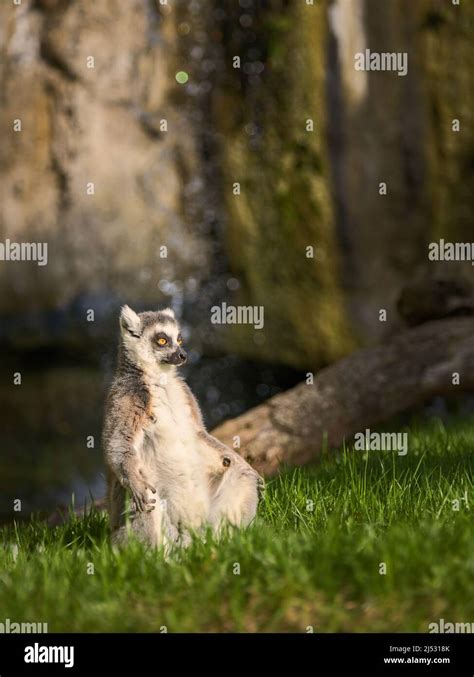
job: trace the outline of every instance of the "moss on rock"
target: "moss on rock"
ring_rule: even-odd
[[[228,219],[227,230],[227,248],[232,268],[242,284],[234,303],[246,305],[263,305],[265,313],[264,330],[256,331],[249,325],[234,326],[230,331],[229,344],[240,352],[301,367],[333,360],[350,350],[351,344],[340,285],[338,248],[336,243],[326,143],[325,56],[327,33],[324,5],[290,4],[283,15],[275,12],[277,3],[271,3],[271,7],[257,15],[254,25],[260,50],[267,56],[261,76],[247,78],[236,70],[226,91],[217,101],[216,120],[226,139],[222,149]],[[240,195],[234,195],[233,185],[240,182]],[[307,247],[314,247],[314,258],[307,257]],[[230,69],[232,49],[239,46],[231,45],[228,50]],[[240,97],[236,85],[236,78],[241,78]],[[241,63],[246,72],[245,52]]]

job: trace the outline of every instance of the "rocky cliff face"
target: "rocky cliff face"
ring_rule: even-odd
[[[333,114],[333,166],[337,171],[334,182],[338,226],[344,248],[345,285],[353,325],[364,344],[397,325],[394,302],[402,286],[418,275],[472,275],[470,264],[439,267],[427,261],[428,242],[438,239],[469,241],[472,237],[472,218],[469,214],[472,202],[474,146],[471,105],[474,49],[468,33],[474,14],[472,2],[459,6],[434,0],[417,0],[410,2],[363,0],[355,2],[336,0],[330,6],[330,24],[336,62],[330,71],[339,95],[330,104]],[[364,72],[354,70],[354,52],[406,52],[408,67],[406,77],[392,72]],[[384,307],[388,313],[386,326],[377,321],[378,311]],[[387,195],[379,195],[379,185],[382,181],[387,187]],[[453,131],[454,119],[460,120],[460,132]]]
[[[472,265],[459,263],[439,265],[428,261],[428,242],[441,238],[453,241],[472,241],[472,209],[474,144],[471,105],[474,49],[468,35],[474,12],[472,4],[454,5],[433,0],[413,0],[410,4],[392,0],[331,0],[310,4],[273,1],[260,11],[252,11],[252,28],[233,32],[234,42],[228,45],[228,96],[218,109],[217,120],[228,141],[224,146],[231,263],[243,280],[240,301],[265,304],[267,341],[256,348],[249,328],[239,327],[238,344],[263,355],[269,346],[285,361],[301,365],[334,359],[356,343],[371,344],[400,326],[395,301],[406,282],[423,276],[472,277]],[[371,72],[355,70],[355,54],[364,51],[407,53],[407,75],[387,71]],[[249,72],[239,90],[232,75],[231,55],[243,53]],[[249,61],[264,60],[264,68],[256,83]],[[242,195],[236,198],[229,192],[233,181],[242,181]],[[315,260],[305,259],[304,248],[309,244],[315,245]],[[305,121],[314,119],[314,131],[306,132]],[[379,321],[379,310],[387,310],[386,322]],[[460,131],[452,130],[455,119],[460,119]],[[222,100],[224,87],[217,91],[218,100]],[[253,57],[256,43],[260,57]]]
[[[439,269],[427,262],[427,243],[438,238],[470,241],[474,148],[471,105],[474,49],[469,31],[474,12],[473,3],[454,4],[436,1],[320,0],[311,5],[294,0],[239,3],[138,0],[85,3],[74,0],[24,0],[18,5],[6,1],[0,8],[0,67],[2,144],[0,150],[0,240],[49,241],[48,266],[22,263],[0,264],[2,331],[17,345],[41,345],[55,338],[80,347],[86,309],[97,309],[96,331],[100,333],[119,302],[151,307],[170,300],[200,305],[193,321],[209,325],[208,305],[221,299],[265,307],[265,330],[238,325],[223,335],[227,350],[305,368],[334,360],[358,343],[369,343],[397,326],[395,300],[406,279]],[[408,73],[403,78],[392,72],[359,72],[354,69],[354,53],[366,50],[408,53]],[[461,268],[472,274],[472,265],[452,264],[447,273],[457,275]],[[233,294],[215,279],[232,277]],[[182,70],[189,81],[180,85],[174,76]],[[388,310],[387,323],[378,321],[381,308]],[[453,131],[452,120],[460,119],[460,132]],[[379,195],[379,184],[386,183],[387,195]]]
[[[202,171],[193,125],[180,101],[179,85],[174,78],[179,64],[177,13],[154,2],[106,0],[94,3],[23,0],[20,6],[2,2],[0,22],[2,59],[0,78],[2,97],[1,115],[2,141],[0,161],[0,239],[49,242],[48,265],[42,268],[31,263],[3,264],[0,269],[2,291],[0,309],[4,316],[24,314],[26,325],[48,311],[71,308],[74,303],[99,310],[97,321],[102,320],[109,300],[126,300],[144,306],[154,306],[164,297],[158,286],[191,276],[199,280],[207,266],[208,244],[199,227],[199,214],[188,212],[187,198]],[[44,340],[39,334],[42,324],[38,319],[32,341]],[[14,121],[20,121],[21,130],[14,131]]]

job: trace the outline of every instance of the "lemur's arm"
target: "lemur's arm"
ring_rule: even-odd
[[[133,500],[137,511],[142,512],[154,509],[155,499],[149,499],[147,495],[147,489],[156,494],[156,489],[149,483],[142,469],[137,452],[143,442],[143,428],[148,418],[146,407],[130,395],[124,395],[116,397],[111,408],[114,416],[110,419],[106,437],[105,454],[109,467],[124,488],[130,491]]]
[[[185,396],[188,404],[191,410],[192,416],[197,429],[198,435],[201,439],[215,449],[223,454],[234,453],[230,448],[225,445],[207,431],[204,422],[199,405],[194,395],[186,382],[181,381]]]
[[[203,419],[199,405],[194,395],[188,385],[182,380],[183,388],[187,402],[191,410],[193,418],[197,428],[199,438],[209,446],[217,451],[221,457],[223,466],[226,467],[232,463],[241,465],[247,468],[249,473],[255,475],[257,482],[257,486],[261,494],[264,488],[264,480],[247,462],[244,458],[234,450],[221,442],[207,431]]]

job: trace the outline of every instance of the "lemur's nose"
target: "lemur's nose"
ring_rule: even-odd
[[[165,360],[167,363],[179,366],[185,363],[186,361],[187,356],[185,351],[178,349],[174,352],[166,359]]]

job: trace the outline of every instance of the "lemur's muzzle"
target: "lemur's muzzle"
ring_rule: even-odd
[[[179,349],[170,355],[167,361],[171,364],[178,366],[179,366],[185,363],[187,358],[187,355],[185,351],[181,349]]]

